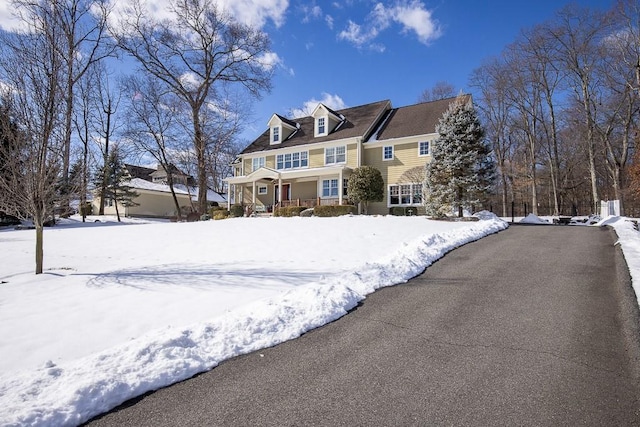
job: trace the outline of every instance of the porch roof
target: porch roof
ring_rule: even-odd
[[[305,178],[321,177],[343,173],[349,173],[353,170],[345,165],[337,165],[318,168],[290,170],[280,171],[265,167],[263,167],[245,176],[230,177],[225,179],[229,184],[248,184],[266,179],[271,180],[279,180],[277,179],[287,180]]]

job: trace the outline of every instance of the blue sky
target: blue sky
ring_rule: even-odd
[[[422,91],[441,81],[449,82],[459,91],[469,91],[468,80],[472,71],[480,66],[483,60],[500,53],[505,46],[514,41],[521,30],[549,20],[570,1],[556,0],[383,0],[213,0],[240,21],[257,26],[269,34],[272,41],[272,51],[268,63],[274,67],[273,90],[254,104],[252,118],[247,122],[242,138],[251,141],[266,129],[266,123],[274,112],[290,117],[293,110],[310,110],[320,102],[337,109],[388,99],[397,107],[416,103]],[[148,14],[160,18],[167,17],[166,7],[171,0],[149,0]],[[0,0],[0,27],[11,28],[11,5],[7,0]],[[609,10],[615,0],[578,0],[577,5]],[[114,14],[122,13],[129,0],[112,0],[116,7]]]
[[[468,91],[468,80],[471,72],[490,56],[499,54],[506,45],[514,41],[521,30],[546,21],[568,2],[548,0],[461,0],[387,1],[352,0],[339,2],[291,0],[279,26],[268,20],[263,28],[271,35],[273,51],[278,54],[279,62],[273,82],[273,90],[255,105],[255,123],[244,132],[250,137],[255,137],[266,128],[266,123],[273,113],[286,114],[295,108],[303,108],[306,102],[327,101],[332,107],[353,106],[390,98],[394,106],[415,104],[423,90],[432,87],[437,81],[448,81],[459,90]],[[405,7],[405,11],[413,11],[420,20],[411,28],[392,16],[386,23],[386,27],[377,24],[375,10],[379,3],[390,16],[394,7]],[[613,2],[609,0],[582,0],[579,5],[602,9],[609,9]],[[432,26],[439,30],[431,37],[425,38],[428,15]],[[350,29],[357,28],[349,23],[360,26],[360,39],[347,37]],[[377,29],[377,35],[363,42],[367,35],[375,34]]]

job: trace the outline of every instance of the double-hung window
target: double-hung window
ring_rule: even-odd
[[[252,161],[252,171],[255,171],[265,166],[265,157],[259,157],[257,158],[253,158]]]
[[[331,147],[325,149],[325,165],[335,164],[342,163],[346,163],[346,146],[340,146],[338,147]]]
[[[326,128],[325,119],[324,117],[321,117],[317,119],[317,134],[320,135],[324,135],[325,133]]]
[[[308,167],[308,152],[305,151],[301,152],[296,152],[292,153],[280,154],[276,156],[276,169],[280,170],[287,169],[291,169],[304,168]]]
[[[426,156],[430,154],[430,146],[428,141],[422,141],[420,142],[419,143],[419,156]]]
[[[414,206],[422,204],[422,183],[409,183],[407,184],[393,184],[388,186],[388,206]]]
[[[394,156],[394,151],[393,146],[384,146],[383,149],[383,160],[392,160]]]
[[[337,197],[339,188],[338,183],[339,179],[327,179],[322,181],[322,196],[325,197]]]
[[[280,128],[277,126],[276,126],[272,128],[272,142],[277,143],[275,142],[279,142],[280,138]]]

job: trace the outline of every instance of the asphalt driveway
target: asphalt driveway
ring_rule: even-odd
[[[89,424],[93,426],[251,426],[472,425],[511,426],[515,425],[556,426],[560,425],[617,426],[640,425],[640,353],[637,306],[621,251],[615,246],[616,234],[608,228],[556,226],[512,226],[508,230],[454,250],[410,282],[375,292],[347,316],[286,343],[224,362],[212,371],[137,399]]]

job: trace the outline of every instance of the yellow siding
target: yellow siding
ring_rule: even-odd
[[[357,144],[349,144],[351,145],[347,145],[346,149],[347,161],[347,166],[354,168],[358,167],[357,150]]]
[[[265,162],[265,166],[268,168],[275,169],[276,167],[276,156],[274,155],[269,155],[271,156],[266,156]]]
[[[325,159],[324,154],[324,149],[322,148],[320,149],[315,149],[309,150],[309,168],[315,168],[324,167],[324,163]]]
[[[292,183],[291,188],[291,199],[294,200],[298,199],[305,200],[312,200],[317,198],[317,181],[309,181],[307,182],[296,182]]]
[[[138,195],[133,201],[139,205],[126,208],[119,203],[118,209],[121,216],[156,217],[167,218],[178,215],[177,214],[171,193],[153,192],[146,192],[137,188]],[[183,215],[191,211],[191,205],[189,196],[185,194],[176,194]],[[105,206],[105,215],[116,215],[115,205],[109,206]],[[99,208],[99,198],[95,198],[93,203],[94,205],[93,210],[97,215]]]
[[[401,176],[410,169],[418,166],[422,167],[430,160],[430,156],[418,157],[418,141],[413,143],[399,144],[394,145],[394,156],[393,160],[382,161],[383,146],[380,146],[364,150],[364,164],[372,166],[378,169],[381,173],[386,184],[397,184]]]

